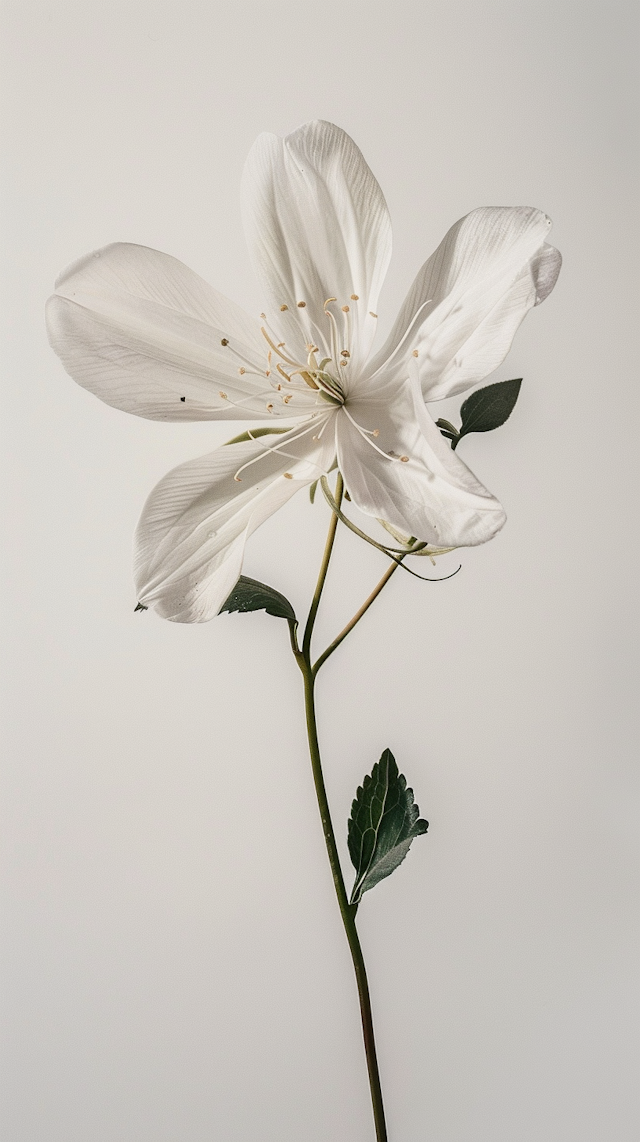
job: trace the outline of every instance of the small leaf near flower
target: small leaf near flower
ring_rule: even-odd
[[[407,787],[405,777],[399,773],[395,759],[387,748],[373,768],[371,775],[366,776],[353,802],[348,828],[348,849],[357,875],[349,903],[358,904],[364,893],[393,872],[404,859],[414,838],[427,832],[428,822],[419,818],[419,808],[414,802],[413,791]]]
[[[271,615],[284,618],[290,623],[297,623],[295,613],[290,603],[284,595],[268,585],[241,575],[238,581],[223,605],[220,612],[239,612],[243,613],[259,610],[264,610]]]
[[[459,432],[448,420],[440,419],[436,422],[443,436],[451,440],[451,446],[454,451],[462,437],[472,432],[487,432],[503,425],[509,417],[517,401],[522,381],[522,378],[495,383],[476,391],[463,402],[460,410],[462,422]]]
[[[440,418],[436,422],[437,427],[439,427],[442,435],[451,440],[457,442],[460,436],[460,434],[453,424],[444,418]],[[455,449],[455,444],[451,446]]]

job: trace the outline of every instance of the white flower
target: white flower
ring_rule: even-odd
[[[248,157],[241,192],[248,241],[269,301],[259,320],[254,320],[174,258],[138,245],[114,244],[79,260],[61,275],[46,310],[50,343],[73,378],[110,405],[154,420],[297,420],[281,433],[223,446],[170,472],[150,494],[136,532],[135,575],[139,601],[168,619],[183,622],[205,621],[216,615],[240,574],[246,537],[299,489],[330,470],[335,458],[356,506],[419,539],[443,547],[480,544],[491,538],[504,523],[503,509],[444,441],[423,403],[462,392],[483,379],[501,363],[526,312],[551,292],[560,268],[560,254],[545,242],[551,221],[535,208],[478,208],[454,225],[418,275],[384,346],[371,358],[378,297],[391,254],[390,220],[382,192],[354,142],[337,126],[316,120],[283,139],[271,134],[260,135]]]

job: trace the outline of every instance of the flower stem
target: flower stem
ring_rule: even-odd
[[[338,521],[337,514],[332,514],[317,582],[308,617],[303,638],[302,653],[309,660],[312,634],[332,552]],[[339,508],[341,503],[344,489],[342,475],[338,472],[335,494],[335,500]]]
[[[398,562],[394,561],[371,594],[353,618],[313,665],[311,661],[311,639],[332,553],[339,515],[332,513],[321,566],[303,637],[302,648],[298,650],[295,630],[291,630],[292,649],[303,675],[307,732],[314,783],[325,842],[339,907],[352,958],[359,996],[363,1035],[377,1142],[388,1142],[375,1041],[370,996],[364,959],[355,921],[358,905],[349,903],[341,867],[328,801],[322,768],[318,737],[315,701],[315,680],[320,667],[347,636],[371,605],[398,567]],[[338,474],[335,496],[338,511],[344,491],[342,476]]]
[[[312,669],[314,678],[322,665],[347,636],[367,611],[391,577],[398,569],[400,562],[394,561],[388,568],[380,581],[350,621],[333,641],[319,657]]]
[[[301,654],[298,660],[304,679],[306,722],[313,775],[321,821],[338,903],[353,962],[359,997],[364,1041],[377,1142],[388,1142],[374,1034],[370,996],[364,959],[355,923],[357,906],[349,903],[341,868],[328,802],[322,769],[317,730],[314,689],[315,677],[308,657]]]

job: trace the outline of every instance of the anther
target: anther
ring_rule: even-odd
[[[403,462],[408,462],[409,458],[408,456],[404,455],[400,457],[400,461]]]
[[[347,313],[349,312],[350,307],[347,305],[346,305],[342,307],[342,312]]]
[[[341,360],[339,363],[341,367],[346,367],[348,363],[346,360]]]
[[[223,391],[219,391],[219,397],[224,400],[228,400],[228,396],[227,393]]]
[[[359,300],[359,296],[355,294],[353,294],[349,296],[352,298],[350,299],[355,301]]]
[[[244,375],[246,371],[244,367],[240,367],[238,371],[240,375]]]
[[[287,311],[288,310],[288,306],[286,304],[282,304],[280,307],[280,311],[283,312]]]
[[[303,308],[306,307],[306,302],[304,301],[299,301],[297,304],[299,308]]]
[[[326,299],[324,303],[324,307],[326,307],[329,303],[338,300],[334,297],[329,297],[331,298]]]
[[[341,356],[345,358],[349,358],[350,356],[350,352],[346,349],[341,351]]]
[[[266,320],[266,314],[261,312],[260,317],[262,320]]]
[[[294,394],[290,393],[287,393],[283,398],[283,403],[287,404],[292,398]]]
[[[369,315],[373,317],[373,318],[377,318],[378,316],[377,314],[372,312],[373,311],[369,311]]]
[[[284,478],[289,479],[293,479],[293,475],[290,473],[286,472],[285,474],[284,472]]]
[[[267,403],[266,407],[268,412],[270,412],[272,411],[274,407],[273,403]]]
[[[412,355],[417,358],[419,354],[417,349],[415,350],[414,350]]]
[[[379,436],[380,430],[378,429],[374,429],[371,434],[373,435],[371,436],[377,437]]]
[[[227,338],[223,338],[221,341],[221,345],[223,346],[227,346],[229,343],[228,339]]]

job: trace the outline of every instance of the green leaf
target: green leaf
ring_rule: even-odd
[[[441,418],[436,421],[436,425],[440,428],[442,434],[450,439],[457,439],[459,433],[453,424],[444,418]]]
[[[284,618],[290,623],[297,623],[295,613],[290,603],[283,594],[263,583],[241,575],[239,580],[221,608],[221,612],[247,612],[259,610],[264,610],[271,615]]]
[[[460,410],[462,422],[458,439],[451,443],[454,450],[460,438],[471,432],[487,432],[503,425],[509,417],[517,401],[523,378],[519,378],[491,384],[471,394],[463,403]]]
[[[316,491],[319,481],[317,480],[310,485],[309,490],[309,496],[311,504],[314,504]]]
[[[260,427],[246,431],[225,442],[225,446],[227,445],[245,442],[270,434],[280,434],[285,433],[291,430],[290,428],[274,427]]]
[[[348,828],[348,849],[357,875],[349,903],[358,904],[364,893],[393,872],[405,858],[413,839],[427,831],[428,822],[419,818],[419,809],[413,798],[413,791],[407,787],[405,777],[399,773],[395,759],[387,748],[373,768],[371,775],[366,776],[353,802]]]

